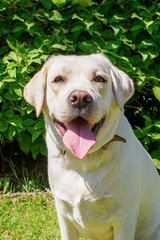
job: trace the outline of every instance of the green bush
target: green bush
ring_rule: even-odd
[[[23,97],[23,89],[25,85],[40,68],[49,55],[54,54],[89,54],[95,52],[104,52],[116,66],[126,72],[134,80],[136,88],[136,92],[134,96],[128,103],[126,107],[126,114],[135,130],[135,133],[144,146],[151,154],[158,168],[160,168],[160,96],[160,81],[159,76],[160,70],[159,66],[160,60],[159,54],[160,44],[160,36],[159,32],[160,26],[160,2],[153,0],[149,1],[133,0],[135,1],[115,0],[98,1],[84,0],[0,0],[0,33],[1,41],[0,56],[0,105],[1,109],[0,116],[0,131],[1,153],[3,153],[3,147],[6,140],[10,142],[18,141],[21,150],[27,154],[31,151],[34,158],[39,154],[46,154],[46,149],[44,141],[44,124],[42,115],[36,120],[34,109],[26,103]]]

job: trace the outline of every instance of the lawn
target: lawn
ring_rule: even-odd
[[[33,239],[60,239],[60,236],[58,223],[53,199],[51,196],[42,194],[36,195],[31,195],[21,194],[23,195],[14,198],[6,197],[2,200],[1,197],[0,206],[0,227],[1,225],[0,232],[0,239],[5,239],[3,240],[11,239],[15,240],[22,239],[28,240]]]
[[[0,240],[33,240],[31,239],[40,240],[49,240],[53,239],[56,240],[60,240],[60,234],[56,212],[54,204],[54,199],[50,194],[39,193],[35,194],[21,194],[17,196],[14,196],[10,194],[7,196],[0,195]],[[85,240],[83,237],[81,240]]]
[[[51,193],[48,189],[48,183],[46,179],[40,174],[36,172],[34,175],[29,176],[27,169],[22,169],[23,177],[19,178],[15,169],[12,167],[13,177],[4,177],[0,178],[0,240],[60,240],[60,231],[56,212],[54,203],[54,199]],[[81,240],[85,240],[85,238],[80,238]]]

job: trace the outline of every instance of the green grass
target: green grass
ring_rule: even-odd
[[[12,178],[11,176],[7,176],[0,178],[0,193],[4,194],[16,192],[35,192],[40,191],[38,192],[45,191],[49,187],[47,181],[41,173],[35,172],[34,175],[29,176],[28,170],[24,168],[22,168],[22,176],[21,178],[18,176],[16,171],[14,167],[12,167]]]
[[[0,240],[33,240],[31,239],[40,240],[60,240],[60,234],[57,216],[54,204],[54,200],[52,196],[41,193],[39,194],[33,194],[29,195],[23,194],[17,197],[13,197],[10,194],[6,197],[2,197],[5,195],[0,194]],[[81,240],[85,240],[83,237]]]
[[[12,199],[9,197],[3,198],[3,201],[1,197],[0,208],[0,238],[5,240],[10,239],[16,240],[21,239],[29,240],[32,239],[60,239],[60,235],[59,228],[55,209],[53,197],[42,194],[33,197],[32,195],[28,196],[23,195]]]
[[[12,167],[12,176],[6,176],[0,179],[0,240],[60,240],[60,231],[56,212],[54,203],[54,199],[48,190],[48,183],[41,173],[35,172],[34,175],[29,176],[27,169],[23,168],[22,171],[23,175],[20,179],[14,167]],[[85,238],[81,238],[81,240],[85,240]]]

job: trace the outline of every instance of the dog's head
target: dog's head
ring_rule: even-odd
[[[82,158],[90,151],[95,151],[113,137],[114,131],[118,123],[120,112],[124,110],[124,104],[132,95],[134,91],[133,81],[126,74],[115,67],[111,63],[103,54],[93,54],[88,56],[51,56],[39,72],[35,74],[29,83],[25,86],[24,95],[26,101],[35,107],[37,116],[39,116],[42,109],[45,115],[45,116],[51,120],[56,132],[63,140],[63,144],[72,151],[73,154],[78,158]]]

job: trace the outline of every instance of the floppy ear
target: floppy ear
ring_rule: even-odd
[[[127,74],[120,70],[116,67],[112,65],[111,65],[109,70],[112,82],[113,92],[115,96],[117,102],[122,112],[124,111],[124,104],[130,99],[134,92],[134,86],[133,82],[129,77]]]
[[[45,89],[47,74],[47,70],[45,66],[40,70],[40,71],[36,73],[33,77],[27,84],[24,89],[24,97],[25,99],[28,103],[36,108],[36,116],[38,117],[40,115],[42,108],[44,100],[45,94]]]

